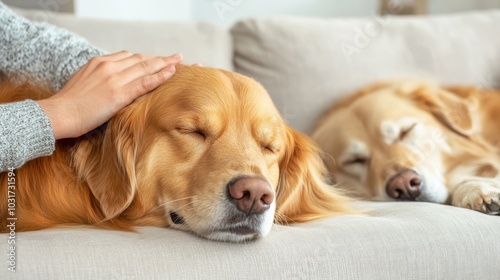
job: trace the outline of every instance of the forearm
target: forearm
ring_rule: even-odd
[[[17,15],[0,2],[0,71],[20,78],[27,79],[32,83],[47,84],[57,93],[74,73],[93,57],[104,54],[105,52],[94,47],[84,39],[68,31],[47,24],[31,22]],[[53,154],[55,143],[55,139],[49,118],[39,105],[33,101],[27,101],[5,104],[0,104],[0,172],[10,167],[19,167],[27,161],[38,157]]]
[[[105,52],[94,47],[84,39],[68,31],[48,24],[31,22],[17,15],[0,2],[0,70],[18,76],[25,77],[37,82],[48,83],[55,92],[59,91],[75,71],[79,69],[92,57],[105,54]]]
[[[37,103],[31,100],[4,104],[0,104],[0,173],[11,167],[17,168],[29,160],[39,157],[49,155],[54,151],[55,142],[50,122],[46,115]]]

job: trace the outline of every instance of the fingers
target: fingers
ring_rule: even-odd
[[[120,79],[126,84],[131,82],[142,77],[155,74],[163,70],[172,65],[178,65],[182,60],[182,56],[179,54],[168,57],[155,57],[148,60],[139,61],[131,66],[120,74]]]
[[[116,62],[116,70],[119,71],[123,71],[135,65],[152,59],[156,57],[148,55],[140,54],[132,54],[132,55],[125,57],[122,59]]]
[[[116,62],[130,57],[134,55],[134,53],[127,51],[121,51],[119,52],[118,52],[102,56],[98,56],[93,58],[84,66],[85,70],[85,71],[92,72],[96,70],[96,68],[100,67],[103,68],[103,64],[111,64],[112,62]],[[114,68],[112,67],[106,67],[109,68]]]
[[[158,61],[166,61],[165,67],[171,64],[177,64],[182,61],[182,57],[179,53],[168,57],[156,57],[149,55],[133,53],[128,51],[123,51],[115,53],[92,58],[86,66],[84,71],[92,72],[98,70],[106,74],[123,72],[133,67],[142,67],[148,70],[142,73],[149,74],[149,67],[152,66],[152,70],[157,69],[156,71],[160,70],[151,65],[155,63],[158,65]],[[132,72],[136,72],[133,69]],[[134,79],[137,77],[131,77]]]
[[[178,64],[183,61],[182,60],[182,55],[180,54],[176,54],[169,56],[165,57],[161,56],[156,57],[148,55],[140,54],[134,54],[130,56],[128,56],[119,61],[121,67],[123,67],[123,68],[119,70],[121,71],[125,70],[137,64],[140,64],[144,62],[148,63],[157,63],[161,61],[162,61],[166,64],[163,65]],[[144,65],[142,66],[149,67],[149,65],[148,65]],[[147,74],[151,74],[153,73],[149,73]]]
[[[187,66],[201,67],[204,66],[200,63],[188,64],[187,64],[182,63],[178,65]]]
[[[122,51],[121,51],[114,53],[102,56],[102,57],[107,59],[111,61],[118,61],[128,57],[130,57],[134,55],[135,54],[129,51],[124,50]]]
[[[128,97],[129,95],[131,99],[130,103],[136,98],[148,92],[153,90],[159,86],[173,76],[176,70],[175,65],[169,65],[168,67],[156,73],[144,76],[137,79],[126,85]]]

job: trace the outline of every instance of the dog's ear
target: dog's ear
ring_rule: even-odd
[[[116,217],[122,213],[131,203],[135,195],[137,187],[136,170],[136,163],[139,146],[142,140],[142,132],[144,128],[145,115],[143,110],[139,110],[137,104],[132,104],[112,118],[98,139],[87,139],[81,143],[76,150],[74,156],[74,163],[79,179],[88,185],[93,195],[98,202],[104,216],[104,220],[108,220]],[[92,138],[97,137],[93,134]]]
[[[477,132],[479,127],[478,117],[475,111],[476,105],[475,101],[470,98],[466,98],[462,97],[438,87],[430,87],[422,87],[417,89],[411,93],[411,97],[419,103],[424,109],[429,111],[448,127],[457,133],[465,136],[469,136]]]
[[[342,214],[356,213],[346,205],[351,200],[333,186],[327,183],[326,175],[327,171],[316,145],[306,136],[287,127],[287,141],[284,156],[280,163],[280,177],[277,190],[277,205],[276,222],[280,223],[297,222],[302,222],[324,217]]]

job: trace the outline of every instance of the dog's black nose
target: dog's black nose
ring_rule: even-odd
[[[386,191],[388,195],[392,198],[396,199],[409,200],[414,200],[420,195],[423,185],[423,181],[420,175],[415,172],[411,170],[406,170],[401,172],[395,176],[387,183],[386,187]]]
[[[244,177],[228,184],[228,188],[229,200],[241,211],[248,215],[253,214],[261,214],[267,210],[274,200],[274,193],[267,181],[257,177]]]

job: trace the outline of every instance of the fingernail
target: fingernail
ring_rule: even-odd
[[[172,56],[172,58],[176,60],[181,61],[183,59],[182,54],[178,53]]]
[[[169,65],[166,69],[167,73],[168,71],[170,75],[171,74],[175,73],[176,69],[175,66],[171,65]]]
[[[159,79],[163,82],[167,80],[173,76],[176,70],[174,66],[170,65],[169,66],[165,68],[165,69],[158,73],[159,77]]]

